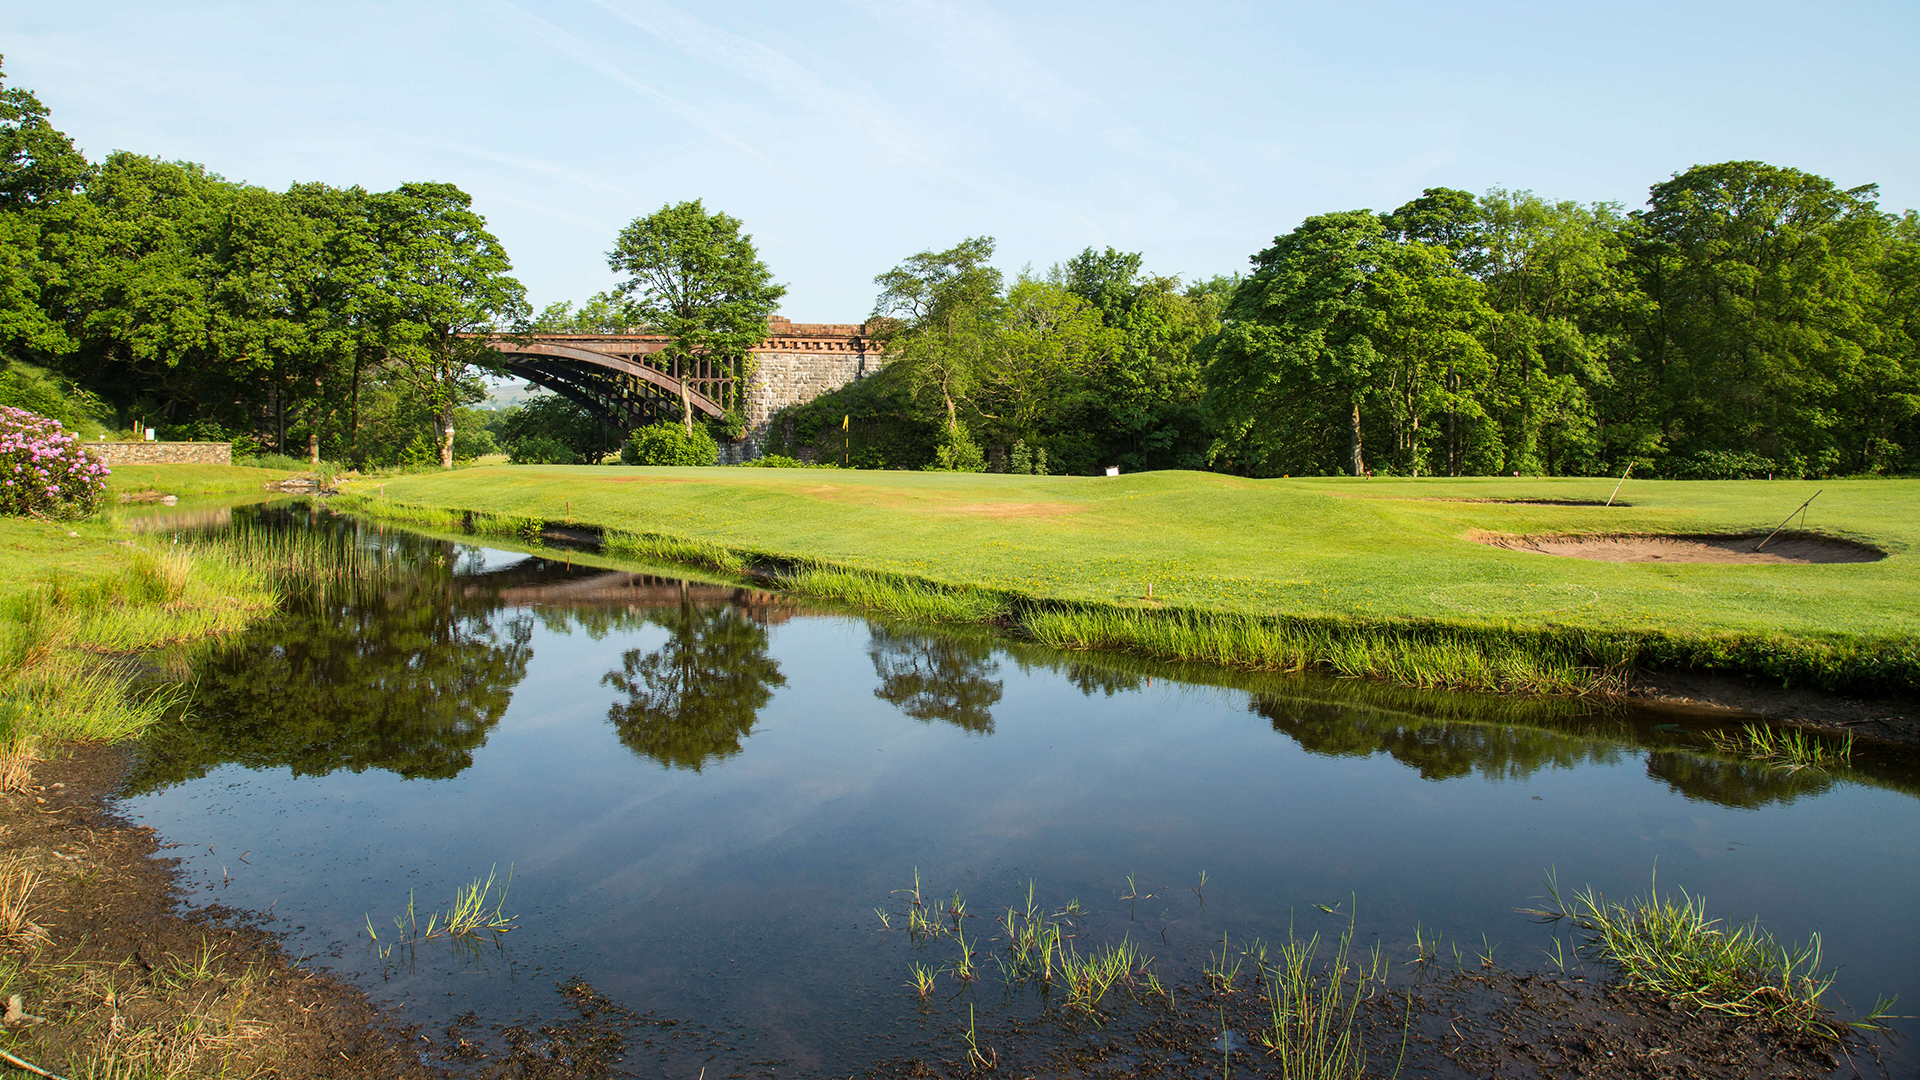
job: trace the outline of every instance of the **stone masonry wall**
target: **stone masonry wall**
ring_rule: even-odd
[[[110,467],[133,465],[183,464],[231,465],[231,443],[217,442],[118,441],[81,443],[83,447]]]
[[[862,326],[834,324],[794,324],[777,316],[771,323],[769,338],[753,350],[757,364],[745,397],[747,432],[743,442],[730,449],[729,458],[738,461],[760,457],[767,437],[770,417],[781,408],[810,401],[876,371],[881,359],[878,347],[868,340]]]

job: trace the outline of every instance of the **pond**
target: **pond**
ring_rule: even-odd
[[[1054,912],[1078,900],[1077,942],[1137,944],[1169,984],[1188,978],[1219,944],[1346,928],[1402,964],[1416,932],[1516,969],[1548,967],[1554,931],[1516,910],[1538,901],[1546,873],[1623,898],[1659,884],[1705,896],[1714,915],[1759,919],[1786,939],[1821,934],[1837,997],[1862,1010],[1884,993],[1920,1005],[1920,772],[1909,755],[1861,747],[1850,770],[1789,774],[1705,751],[1701,718],[1581,703],[1421,693],[1350,681],[1258,676],[1040,649],[975,632],[923,627],[811,607],[753,588],[688,581],[553,549],[517,552],[306,511],[241,507],[210,527],[310,531],[372,560],[364,585],[290,590],[283,614],[199,657],[191,710],[148,738],[121,809],[171,842],[197,898],[269,914],[297,954],[356,981],[435,1034],[463,1015],[537,1023],[564,1012],[557,985],[577,977],[648,1020],[625,1065],[642,1074],[843,1074],[916,1053],[951,1059],[969,1022],[991,1032],[1041,1013],[1039,995],[1005,992],[997,976],[967,987],[944,974],[927,1002],[906,986],[912,964],[950,961],[952,945],[917,952],[900,926],[907,888],[969,905],[968,933],[991,953],[995,919],[1029,895]],[[511,881],[504,908],[517,927],[481,946],[446,938],[396,948],[395,917],[449,907],[458,888],[492,874]]]

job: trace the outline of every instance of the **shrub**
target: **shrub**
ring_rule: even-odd
[[[986,469],[985,455],[963,425],[956,422],[950,424],[943,430],[940,441],[936,447],[936,461],[926,467],[929,471],[951,471],[980,472]]]
[[[631,465],[692,466],[710,466],[718,461],[718,445],[702,425],[696,425],[691,435],[678,423],[668,421],[635,430],[621,448],[621,462]]]
[[[0,513],[15,515],[32,514],[53,517],[77,517],[91,512],[97,504],[110,470],[85,452],[80,441],[57,421],[15,408],[0,405]]]
[[[574,464],[578,457],[573,450],[558,439],[545,435],[529,435],[512,444],[509,452],[511,464],[519,465],[538,464]]]
[[[741,463],[741,467],[770,468],[831,468],[836,467],[828,464],[813,464],[788,456],[776,454],[768,454],[755,459]]]

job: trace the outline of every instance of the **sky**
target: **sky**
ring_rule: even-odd
[[[989,234],[1006,272],[1042,271],[1090,246],[1143,252],[1147,270],[1191,280],[1245,269],[1249,257],[1315,212],[1400,206],[1428,187],[1530,190],[1548,198],[1641,205],[1649,187],[1692,165],[1749,158],[1811,171],[1847,186],[1878,182],[1883,209],[1920,207],[1920,3],[1316,3],[1025,3],[960,0],[815,0],[811,3],[668,3],[651,0],[341,0],[306,4],[0,0],[0,51],[8,84],[33,90],[91,159],[119,149],[202,164],[225,177],[278,189],[305,180],[386,189],[411,180],[450,181],[467,191],[509,252],[534,304],[583,299],[618,282],[605,257],[622,226],[667,204],[697,198],[742,220],[787,295],[782,312],[799,322],[860,322],[873,308],[873,277],[913,254]]]

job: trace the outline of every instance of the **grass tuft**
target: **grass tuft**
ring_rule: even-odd
[[[1555,875],[1548,873],[1549,906],[1525,913],[1569,923],[1587,936],[1582,948],[1614,967],[1624,985],[1654,993],[1691,1009],[1774,1023],[1783,1028],[1834,1041],[1844,1032],[1820,1001],[1834,980],[1833,972],[1821,970],[1821,941],[1817,932],[1803,945],[1788,947],[1754,921],[1736,925],[1707,917],[1705,899],[1680,892],[1677,898],[1660,896],[1656,881],[1647,895],[1623,903],[1608,901],[1590,886],[1563,898]],[[1893,1002],[1883,1000],[1866,1019],[1867,1026],[1887,1013]]]

